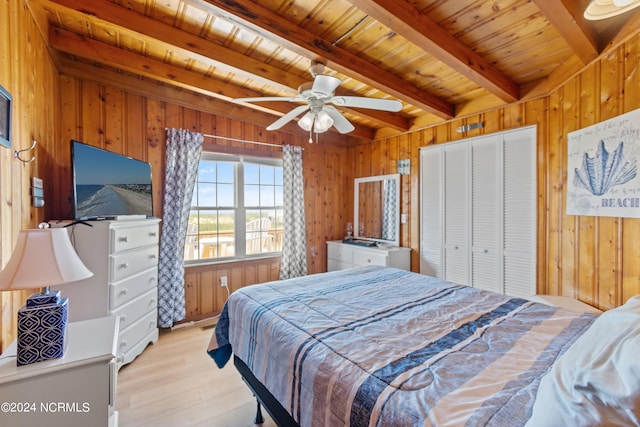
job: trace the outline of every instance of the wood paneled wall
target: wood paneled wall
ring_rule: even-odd
[[[41,30],[41,20],[36,20],[25,2],[18,0],[0,1],[0,83],[12,96],[12,149],[0,147],[0,267],[4,267],[11,255],[19,230],[36,227],[45,217],[43,208],[32,208],[30,196],[30,177],[36,176],[44,179],[45,197],[52,194],[52,182],[47,179],[46,171],[50,170],[55,162],[50,150],[54,140],[57,121],[57,100],[58,96],[57,71],[49,54]],[[17,310],[23,305],[30,292],[26,291],[0,292],[1,313],[0,318],[0,349],[4,349],[15,337],[16,331]],[[24,163],[13,157],[13,151],[29,148],[34,138],[38,143],[35,151],[22,153],[25,158],[37,157],[32,163]]]
[[[205,137],[204,150],[213,151],[217,150],[249,152],[253,154],[280,155],[282,149],[232,141],[224,138],[303,146],[304,173],[308,246],[308,272],[315,273],[326,270],[325,240],[341,238],[346,227],[347,218],[352,218],[352,204],[349,191],[344,191],[343,185],[349,189],[352,181],[351,162],[347,148],[328,144],[310,144],[304,139],[277,132],[269,133],[257,126],[228,119],[177,105],[169,101],[139,95],[62,73],[59,79],[60,93],[60,133],[55,146],[57,165],[53,173],[57,191],[51,201],[47,219],[71,218],[71,182],[69,140],[73,139],[150,162],[152,166],[154,193],[154,214],[161,218],[165,148],[165,127],[185,128],[221,138]],[[226,274],[231,291],[252,284],[278,279],[280,258],[276,257],[255,260],[212,264],[188,267],[185,274],[186,286],[187,320],[196,320],[219,313],[226,299],[226,290],[219,286],[219,277]]]
[[[625,302],[629,297],[640,293],[640,219],[572,216],[566,214],[567,154],[567,134],[640,107],[640,31],[621,45],[611,50],[547,97],[516,104],[404,135],[361,145],[354,149],[356,162],[354,166],[358,177],[396,172],[397,159],[411,159],[411,175],[402,177],[402,195],[401,210],[409,216],[408,223],[401,225],[402,246],[412,247],[412,270],[419,271],[419,148],[426,145],[437,144],[528,125],[537,125],[538,137],[537,171],[538,211],[537,289],[539,293],[570,296],[603,309],[613,308]],[[485,127],[466,133],[457,133],[456,128],[464,124],[482,122]]]

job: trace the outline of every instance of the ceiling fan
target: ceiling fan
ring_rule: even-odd
[[[277,130],[301,114],[307,112],[298,122],[299,126],[306,131],[318,133],[326,132],[332,125],[342,134],[350,132],[356,129],[349,121],[336,107],[352,107],[396,112],[401,110],[402,105],[401,101],[367,97],[351,96],[334,96],[334,91],[340,85],[341,80],[333,76],[323,75],[324,65],[319,63],[314,63],[308,68],[315,80],[302,84],[298,89],[298,95],[291,97],[263,97],[241,98],[234,99],[234,102],[253,102],[278,101],[299,102],[304,104],[294,108],[267,127],[267,130]]]

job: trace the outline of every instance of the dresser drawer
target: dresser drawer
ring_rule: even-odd
[[[148,245],[156,245],[159,240],[157,225],[145,225],[147,226],[115,228],[111,230],[111,243],[112,253],[122,252],[123,251]]]
[[[120,318],[120,330],[124,330],[141,318],[147,315],[151,311],[157,309],[157,291],[155,288],[110,312],[110,315]]]
[[[328,259],[340,262],[349,264],[353,263],[353,249],[355,248],[345,245],[340,245],[328,244]]]
[[[377,253],[370,251],[354,250],[353,255],[353,264],[356,266],[360,266],[375,265],[386,266],[387,264],[388,257],[386,253]]]
[[[120,332],[118,342],[118,355],[122,355],[132,348],[141,340],[151,333],[152,331],[157,330],[157,310],[155,309],[138,320],[125,329]]]
[[[327,270],[330,271],[342,270],[346,269],[354,267],[353,266],[353,264],[336,261],[337,260],[328,259],[327,262]]]
[[[117,309],[121,306],[152,289],[157,292],[157,268],[154,267],[142,273],[133,276],[119,282],[109,284],[109,290],[110,294],[109,303],[109,310],[113,311]]]
[[[158,262],[158,246],[152,246],[135,251],[122,253],[114,255],[110,257],[110,282],[116,282],[153,267],[156,267]]]

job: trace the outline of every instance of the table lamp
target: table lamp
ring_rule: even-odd
[[[44,289],[43,291],[29,296],[25,305],[18,310],[17,365],[23,365],[63,357],[65,349],[65,334],[68,315],[68,298],[60,298],[60,291],[50,291],[49,286],[58,285],[87,278],[93,275],[81,261],[71,243],[66,228],[41,228],[41,229],[20,230],[16,246],[8,263],[0,275],[0,290]]]

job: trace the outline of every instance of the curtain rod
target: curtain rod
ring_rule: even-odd
[[[220,136],[208,134],[201,134],[205,137],[216,139],[220,139],[227,140],[235,142],[245,143],[259,145],[276,147],[281,148],[285,147],[284,146],[284,144],[278,144],[268,143],[256,141],[247,140]],[[301,150],[304,150],[303,146]],[[170,128],[166,128],[164,129],[168,129]]]
[[[253,144],[267,146],[278,147],[282,149],[283,145],[253,141],[234,138],[218,136],[214,135],[207,134],[203,134],[204,137],[212,138],[217,139],[222,139],[237,142]]]

